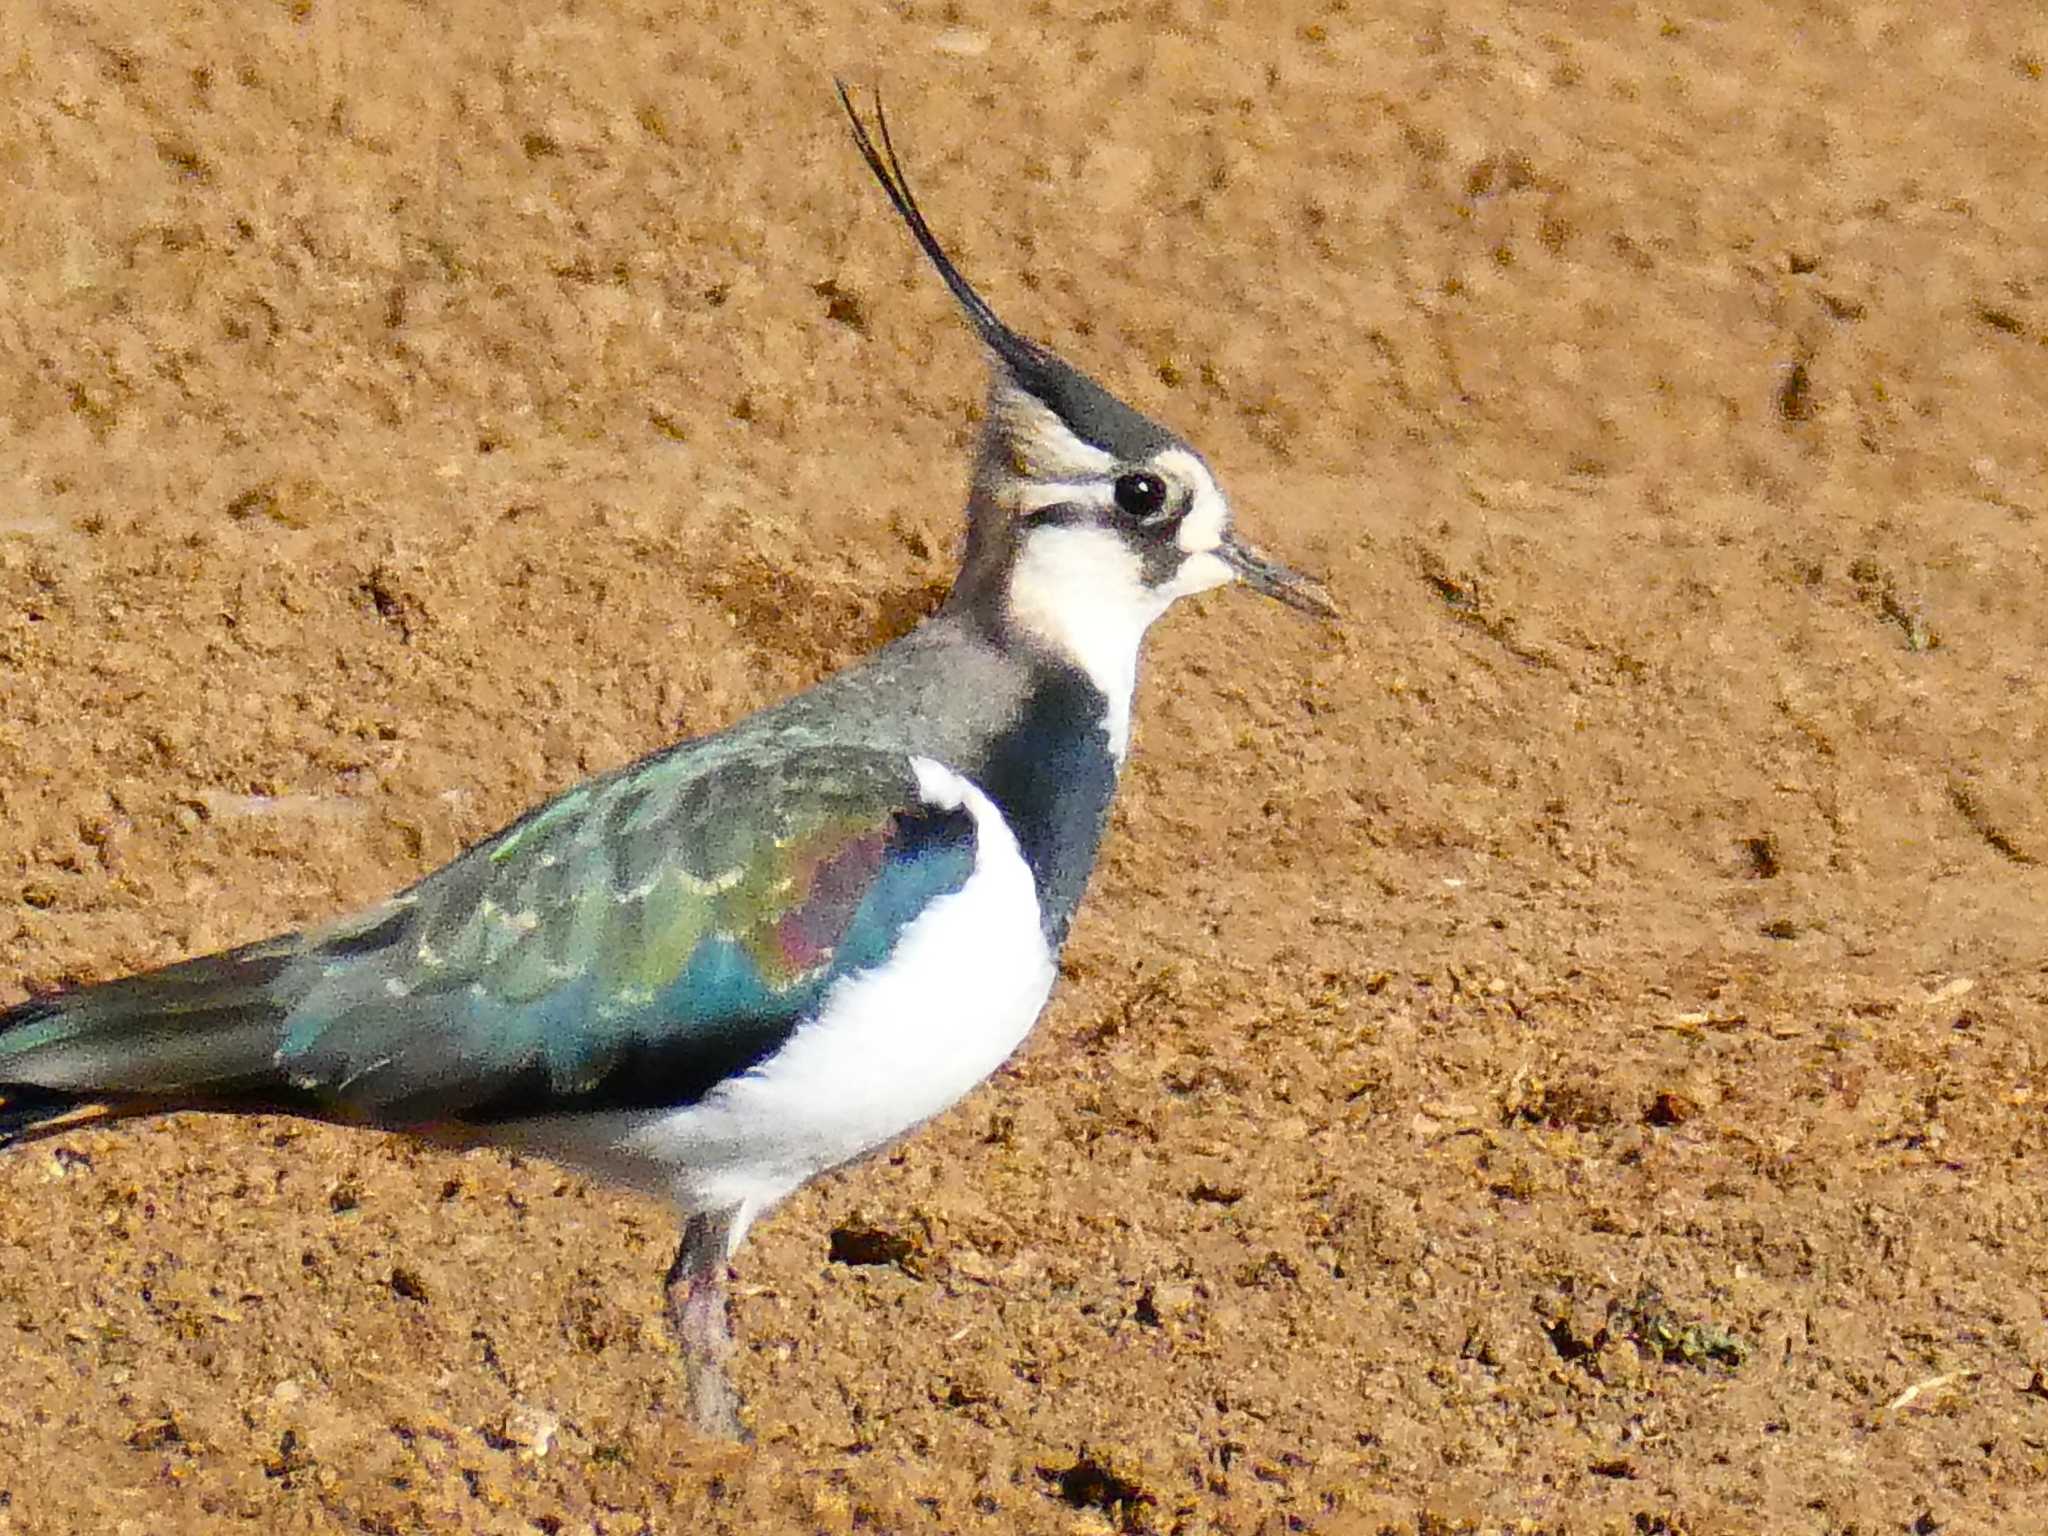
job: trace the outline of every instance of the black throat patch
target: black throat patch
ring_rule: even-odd
[[[992,741],[968,773],[997,806],[1016,838],[1037,887],[1047,940],[1056,952],[1062,944],[1093,869],[1117,783],[1117,768],[1105,726],[1108,700],[1079,670],[1047,665],[1041,670],[1019,720]]]

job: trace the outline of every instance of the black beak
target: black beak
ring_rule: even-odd
[[[1303,613],[1327,619],[1339,618],[1339,611],[1320,582],[1290,568],[1232,534],[1226,534],[1216,553],[1245,585]]]

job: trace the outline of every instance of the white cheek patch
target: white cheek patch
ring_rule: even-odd
[[[1009,613],[1020,629],[1087,675],[1108,701],[1103,724],[1113,754],[1120,760],[1127,749],[1139,648],[1146,630],[1175,600],[1233,582],[1237,575],[1219,554],[1229,526],[1229,503],[1202,460],[1190,450],[1169,447],[1152,458],[1149,466],[1171,485],[1186,488],[1187,505],[1171,537],[1182,558],[1168,579],[1154,586],[1146,582],[1147,559],[1133,543],[1163,539],[1163,532],[1140,533],[1115,523],[1113,482],[1107,476],[1123,466],[1057,427],[1012,438],[1021,454],[1058,460],[1056,470],[1016,484],[1007,497],[1010,510],[1023,521],[1007,590]],[[1079,504],[1093,508],[1108,521],[1098,526],[1030,525],[1030,517],[1053,507]],[[999,390],[994,398],[998,408],[1020,413],[1004,421],[1011,430],[1035,412],[1057,423],[1037,402]]]
[[[1220,545],[1230,521],[1229,503],[1200,457],[1187,450],[1173,447],[1158,454],[1152,462],[1169,481],[1190,487],[1190,504],[1176,533],[1177,546],[1185,553],[1195,555],[1214,550]]]
[[[1144,584],[1142,559],[1115,533],[1105,528],[1040,526],[1025,531],[1010,578],[1008,596],[1011,619],[1053,653],[1081,669],[1108,700],[1103,725],[1113,752],[1120,760],[1128,745],[1131,700],[1135,688],[1139,648],[1146,628],[1164,612],[1176,593]]]

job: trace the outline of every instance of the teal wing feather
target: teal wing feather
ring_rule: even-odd
[[[773,1053],[836,980],[883,962],[904,928],[933,901],[964,886],[975,861],[975,825],[967,811],[927,805],[905,756],[866,749],[817,747],[715,757],[679,749],[564,793],[384,905],[339,923],[34,1003],[0,1016],[0,1081],[58,1090],[314,1108],[389,1123],[497,1119],[567,1110],[685,1104]]]

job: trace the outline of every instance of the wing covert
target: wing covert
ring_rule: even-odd
[[[968,811],[927,804],[905,756],[854,747],[729,757],[694,772],[690,759],[658,758],[565,793],[379,909],[307,938],[308,985],[287,1011],[273,1061],[286,1089],[334,1109],[385,1122],[504,1119],[584,1108],[686,1104],[774,1051],[835,980],[883,961],[903,928],[931,902],[963,886],[974,866],[976,828]]]

